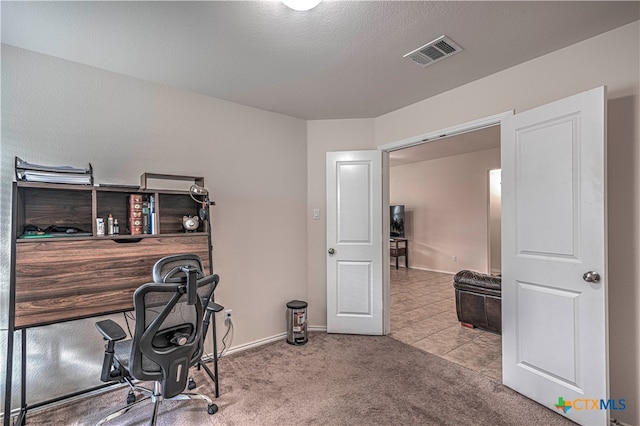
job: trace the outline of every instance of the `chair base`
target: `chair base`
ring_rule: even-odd
[[[155,381],[154,392],[149,389],[137,386],[133,386],[132,389],[148,395],[140,399],[130,403],[108,415],[108,416],[96,423],[96,426],[102,425],[128,412],[134,408],[144,405],[148,403],[153,403],[154,407],[150,425],[156,425],[159,406],[163,399],[171,401],[180,400],[203,400],[207,402],[207,412],[211,415],[215,414],[218,410],[218,406],[214,404],[211,398],[202,394],[184,392],[171,398],[164,399],[159,391],[160,387],[159,383]]]

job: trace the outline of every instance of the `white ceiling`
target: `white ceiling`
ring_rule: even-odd
[[[640,1],[503,2],[325,1],[309,12],[296,12],[276,1],[132,2],[1,2],[2,42],[19,47],[124,74],[303,119],[361,118],[378,116],[636,20],[640,19]],[[427,68],[421,68],[402,56],[444,34],[463,47],[464,51]]]

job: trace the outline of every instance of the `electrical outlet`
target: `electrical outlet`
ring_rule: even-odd
[[[230,309],[226,310],[225,311],[224,317],[225,319],[225,323],[227,323],[230,319],[231,321],[232,314],[232,310]]]
[[[453,262],[457,262],[458,258],[457,260],[457,256],[453,255],[455,256],[452,256],[452,260]]]

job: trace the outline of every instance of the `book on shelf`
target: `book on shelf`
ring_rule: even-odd
[[[141,194],[129,194],[129,201],[128,209],[129,217],[128,216],[129,223],[129,231],[130,235],[141,235],[143,232],[143,221],[142,216],[143,202]]]
[[[149,201],[145,199],[143,199],[142,204],[142,233],[145,234],[149,234],[151,233],[150,224],[150,216]]]
[[[155,210],[155,196],[150,194],[149,199],[149,225],[150,233],[153,234],[157,234],[157,218]]]

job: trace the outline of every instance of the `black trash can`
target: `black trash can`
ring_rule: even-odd
[[[287,343],[294,345],[303,345],[308,341],[307,330],[307,307],[308,305],[305,301],[294,300],[287,303]]]

